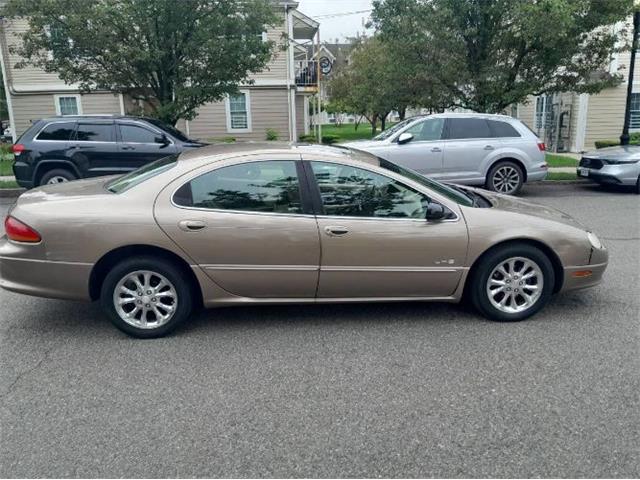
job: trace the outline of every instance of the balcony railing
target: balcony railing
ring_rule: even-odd
[[[316,87],[318,84],[317,78],[318,70],[317,62],[313,60],[297,60],[295,67],[295,78],[296,86],[303,87]]]

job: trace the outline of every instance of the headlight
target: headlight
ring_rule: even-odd
[[[634,164],[639,162],[640,160],[603,160],[604,163],[611,165],[629,165]]]
[[[587,232],[587,235],[590,242],[592,246],[596,249],[602,249],[603,245],[599,239],[595,234],[591,232]]]

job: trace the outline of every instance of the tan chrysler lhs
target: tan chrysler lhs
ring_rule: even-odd
[[[212,146],[159,160],[123,176],[88,179],[33,189],[21,195],[5,220],[5,235],[0,240],[0,285],[7,290],[45,297],[92,301],[99,300],[113,323],[128,334],[144,338],[165,335],[187,319],[196,308],[234,305],[339,302],[422,301],[457,302],[467,297],[481,314],[498,321],[520,321],[540,311],[554,293],[598,285],[607,266],[608,252],[595,235],[563,212],[507,196],[472,188],[441,184],[364,152],[340,148],[274,143],[248,143]]]

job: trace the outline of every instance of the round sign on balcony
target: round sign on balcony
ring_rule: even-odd
[[[331,72],[332,68],[332,64],[329,58],[327,57],[321,57],[319,61],[320,69],[322,73],[322,74],[327,75]]]

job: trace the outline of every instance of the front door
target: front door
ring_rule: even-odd
[[[176,152],[176,147],[168,138],[165,142],[161,133],[137,124],[118,122],[119,146],[119,150],[122,164],[132,169],[137,168],[158,159],[172,154]]]
[[[444,122],[444,118],[429,118],[413,125],[401,133],[409,133],[413,135],[413,139],[405,144],[393,143],[389,150],[390,152],[389,159],[394,162],[425,175],[436,177],[442,173],[443,165],[443,159],[444,143],[441,138]]]
[[[465,222],[454,214],[451,219],[438,222],[428,222],[425,218],[427,205],[430,200],[426,195],[392,178],[364,169],[334,163],[313,161],[310,165],[321,196],[323,212],[318,217],[322,254],[318,298],[352,298],[447,297],[453,294],[461,278],[467,250],[468,237]]]
[[[168,187],[157,202],[156,217],[160,226],[206,273],[218,286],[235,295],[258,298],[314,298],[317,286],[320,252],[319,236],[315,217],[303,206],[298,177],[299,162],[293,160],[247,161],[214,169],[202,170],[190,175],[190,181],[179,180],[182,186],[175,191],[178,185]]]

